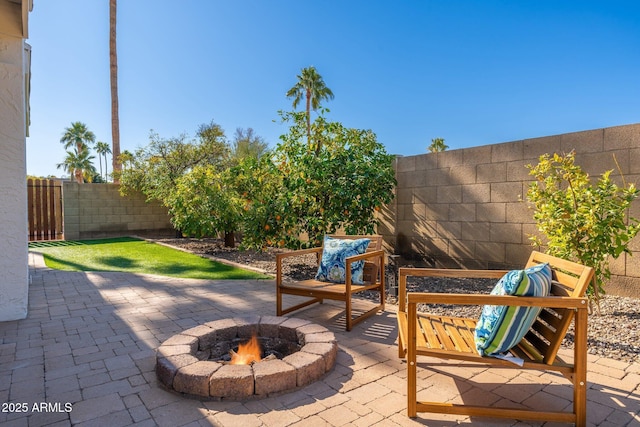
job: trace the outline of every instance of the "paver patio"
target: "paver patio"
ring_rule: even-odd
[[[185,329],[217,319],[248,315],[273,315],[275,311],[275,286],[273,281],[204,281],[114,273],[82,273],[53,271],[44,267],[39,256],[30,253],[32,281],[29,297],[29,317],[24,320],[0,323],[0,425],[7,426],[229,426],[445,426],[463,424],[485,426],[540,425],[514,421],[422,414],[414,420],[406,417],[406,365],[397,356],[394,306],[346,332],[343,306],[326,303],[295,313],[295,317],[311,320],[332,330],[338,340],[339,352],[335,369],[317,382],[293,392],[260,400],[225,402],[190,399],[165,390],[158,383],[155,373],[155,349],[168,337]],[[559,376],[542,373],[544,386],[534,385],[526,377],[540,373],[458,366],[424,358],[420,364],[423,368],[431,363],[431,370],[419,369],[421,393],[437,393],[439,398],[474,399],[503,404],[563,407],[567,405],[568,382]],[[591,426],[640,426],[640,365],[590,356],[588,370],[588,421]]]

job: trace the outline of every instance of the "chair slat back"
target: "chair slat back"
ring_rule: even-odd
[[[364,238],[370,239],[370,241],[366,251],[369,252],[382,249],[382,236],[378,235],[330,235],[330,237],[340,239],[349,239],[354,240]],[[375,283],[379,278],[380,266],[375,262],[366,261],[364,266],[363,277],[364,282],[369,283]]]
[[[558,309],[544,308],[529,332],[519,345],[519,349],[533,357],[542,361],[547,364],[553,364],[558,351],[573,318],[575,311],[568,309]],[[553,274],[550,295],[568,297],[584,297],[588,286],[592,279],[594,272],[593,268],[538,252],[533,251],[527,263],[526,268],[534,265],[547,262],[551,266]]]
[[[330,237],[340,239],[346,239],[355,240],[359,239],[366,238],[370,240],[369,245],[366,252],[370,252],[376,250],[382,250],[382,235],[330,235]]]

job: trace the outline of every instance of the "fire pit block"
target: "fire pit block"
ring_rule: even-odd
[[[200,361],[180,368],[176,374],[173,381],[173,387],[176,391],[189,394],[208,397],[210,388],[210,378],[214,372],[221,368],[221,364],[211,361]]]
[[[335,364],[337,356],[337,345],[330,343],[308,343],[299,351],[303,352],[318,355],[324,358],[325,364],[325,371],[330,371]]]
[[[251,397],[254,393],[254,381],[253,370],[250,365],[222,365],[218,370],[213,373],[209,381],[209,395],[212,397],[224,398],[223,397],[239,399]]]
[[[317,324],[308,324],[303,326],[296,328],[296,332],[300,341],[305,338],[307,334],[330,332],[327,328]]]
[[[199,361],[196,357],[190,354],[181,354],[179,355],[164,357],[158,357],[156,365],[156,374],[161,383],[162,383],[168,387],[172,387],[174,378],[180,368],[196,363]]]
[[[323,375],[325,371],[325,360],[320,356],[300,351],[283,358],[284,361],[295,368],[296,372],[296,383],[298,387],[305,386],[315,381]]]
[[[314,333],[310,334],[306,334],[304,338],[304,344],[313,343],[318,343],[335,342],[335,338],[332,332],[327,331],[327,332]]]
[[[188,354],[192,354],[195,350],[192,346],[188,345],[169,345],[163,344],[158,348],[157,353],[158,357],[167,357]]]
[[[187,330],[182,332],[182,336],[183,335],[191,336],[197,338],[199,343],[199,350],[204,350],[210,347],[211,343],[215,341],[216,335],[216,331],[207,325],[200,325]]]
[[[267,360],[253,365],[255,381],[255,395],[267,395],[293,389],[297,386],[297,376],[295,368],[282,360]]]
[[[187,345],[190,347],[190,351],[197,351],[198,347],[199,339],[196,337],[187,335],[179,334],[180,335],[175,335],[170,338],[163,343],[163,347],[166,346],[172,346]]]

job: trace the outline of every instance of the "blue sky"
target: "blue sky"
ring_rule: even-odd
[[[200,124],[215,120],[231,139],[237,127],[252,128],[274,147],[286,129],[278,120],[278,110],[292,110],[291,102],[285,95],[302,68],[314,65],[336,97],[323,105],[331,110],[326,117],[350,127],[373,130],[390,153],[405,155],[423,154],[433,138],[440,137],[453,149],[640,122],[640,1],[538,1],[448,0],[395,1],[183,0],[120,0],[118,7],[118,43],[121,149],[131,151],[148,143],[150,129],[167,138],[185,133],[192,136]],[[56,167],[66,156],[59,138],[72,121],[83,121],[100,141],[111,142],[107,0],[34,0],[28,43],[32,45],[31,129],[27,144],[27,172],[33,175],[62,175]]]

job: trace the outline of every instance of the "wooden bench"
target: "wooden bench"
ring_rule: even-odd
[[[592,268],[533,251],[525,267],[547,262],[552,268],[553,278],[550,296],[544,297],[503,296],[470,294],[406,293],[407,278],[412,276],[427,277],[501,278],[507,271],[400,268],[399,273],[399,310],[398,314],[399,336],[399,357],[407,357],[408,379],[408,417],[416,417],[417,412],[430,412],[474,416],[566,422],[582,426],[586,424],[586,372],[588,300],[584,297],[588,284],[592,280],[594,272]],[[546,370],[559,372],[571,381],[573,389],[573,412],[556,412],[542,408],[535,410],[490,407],[417,400],[417,355],[472,362],[503,368]],[[497,305],[512,306],[543,307],[536,321],[522,341],[510,351],[512,355],[523,360],[522,366],[498,358],[479,355],[474,342],[474,331],[477,319],[459,318],[418,313],[417,304]],[[562,360],[557,353],[573,318],[575,318],[575,334],[573,360],[569,361]]]
[[[345,239],[352,239],[369,238],[370,242],[366,253],[346,258],[346,283],[334,283],[319,281],[314,279],[299,281],[283,281],[282,265],[283,259],[309,254],[316,254],[316,258],[319,264],[322,253],[322,247],[299,250],[276,255],[276,267],[277,315],[280,316],[297,310],[315,303],[322,303],[324,299],[344,301],[346,308],[346,330],[350,331],[354,325],[384,309],[385,305],[385,292],[384,269],[385,259],[382,247],[382,237],[377,235],[364,236],[360,235],[339,236],[335,235],[330,237]],[[354,317],[352,313],[352,296],[365,291],[374,291],[379,293],[379,303],[367,311]],[[364,284],[351,284],[351,263],[364,259]],[[307,297],[312,299],[284,309],[282,299],[285,294]]]

